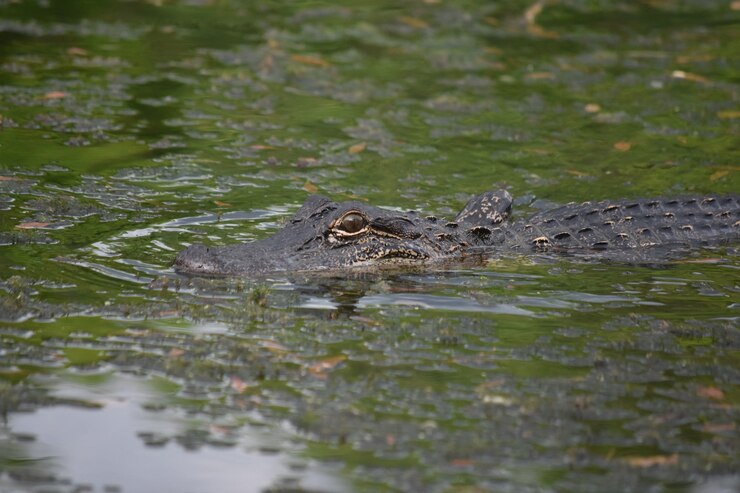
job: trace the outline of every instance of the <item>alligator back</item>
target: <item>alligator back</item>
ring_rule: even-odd
[[[525,220],[520,220],[493,231],[489,241],[508,250],[525,251],[588,251],[642,249],[655,246],[706,245],[716,243],[737,241],[740,237],[740,196],[711,196],[659,199],[648,199],[590,202],[566,205],[553,210],[538,213]]]

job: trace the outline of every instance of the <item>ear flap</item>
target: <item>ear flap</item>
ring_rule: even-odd
[[[465,206],[458,214],[454,221],[464,227],[471,229],[479,227],[484,228],[499,224],[505,221],[509,216],[511,211],[512,197],[506,190],[497,190],[483,193],[469,200]]]

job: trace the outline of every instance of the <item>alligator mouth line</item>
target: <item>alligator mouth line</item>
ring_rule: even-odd
[[[425,260],[431,258],[428,254],[419,250],[407,248],[401,249],[382,249],[365,252],[361,251],[354,255],[353,264],[360,263],[399,263],[405,260]]]

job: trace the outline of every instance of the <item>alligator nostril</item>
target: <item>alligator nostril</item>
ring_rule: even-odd
[[[178,254],[173,263],[176,270],[183,272],[195,272],[207,270],[209,266],[213,264],[214,257],[210,247],[202,244],[193,244]]]

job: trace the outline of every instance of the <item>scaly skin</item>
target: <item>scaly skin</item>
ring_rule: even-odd
[[[338,271],[354,268],[379,268],[402,265],[428,265],[460,261],[473,256],[491,256],[503,253],[528,253],[581,254],[622,261],[641,260],[670,255],[671,250],[696,247],[725,242],[737,242],[740,238],[740,196],[710,196],[590,202],[567,205],[520,220],[508,222],[512,200],[507,191],[499,190],[484,193],[471,199],[451,223],[430,216],[424,217],[415,212],[395,212],[356,202],[337,203],[318,195],[311,196],[281,231],[268,238],[250,243],[218,247],[190,246],[178,255],[174,264],[176,270],[183,273],[205,275],[260,275],[276,272],[317,271]]]

